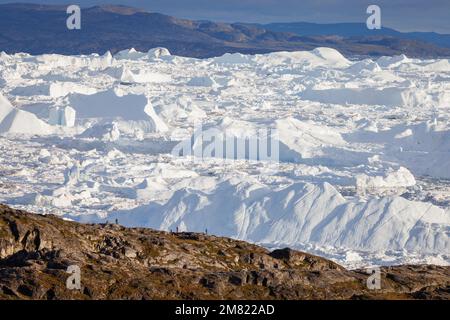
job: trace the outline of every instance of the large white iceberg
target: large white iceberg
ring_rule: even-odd
[[[8,100],[0,94],[0,133],[34,134],[41,135],[51,134],[53,132],[53,128],[42,120],[38,118],[33,114],[29,112],[18,109],[12,106]]]

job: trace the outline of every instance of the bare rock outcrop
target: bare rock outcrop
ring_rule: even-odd
[[[272,251],[241,241],[195,233],[170,233],[141,228],[130,228],[109,224],[81,224],[64,220],[50,215],[45,216],[33,214],[0,205],[0,299],[374,299],[450,299],[450,268],[428,265],[383,267],[381,274],[381,290],[368,290],[366,283],[368,275],[364,270],[348,270],[333,262],[316,256],[286,248]],[[80,289],[71,290],[66,286],[68,266],[80,267],[81,285]]]

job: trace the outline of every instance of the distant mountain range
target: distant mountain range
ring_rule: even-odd
[[[345,37],[360,37],[383,36],[422,41],[432,43],[439,46],[450,48],[450,35],[446,34],[441,34],[433,32],[405,32],[405,33],[389,28],[383,27],[379,30],[369,30],[364,23],[345,23],[321,24],[302,22],[296,22],[292,23],[274,23],[262,25],[260,26],[268,30],[278,32],[288,32],[300,35],[317,36],[322,36],[333,35]]]
[[[50,53],[75,54],[103,53],[109,50],[114,53],[120,50],[133,47],[141,51],[160,46],[168,48],[174,54],[192,57],[208,57],[221,55],[227,52],[256,53],[264,53],[276,51],[310,50],[316,47],[323,46],[335,48],[347,56],[375,56],[405,54],[411,57],[450,57],[450,35],[441,35],[434,33],[403,33],[387,28],[378,31],[368,30],[364,24],[349,24],[276,23],[265,25],[241,23],[219,23],[208,21],[197,21],[177,18],[157,13],[152,13],[130,7],[106,5],[82,9],[82,30],[67,30],[66,25],[66,6],[23,4],[0,5],[0,50],[8,53],[23,52],[34,54]]]

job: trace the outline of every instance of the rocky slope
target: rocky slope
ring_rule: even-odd
[[[112,224],[86,225],[63,220],[52,215],[44,216],[32,214],[0,205],[0,299],[369,299],[373,298],[392,299],[450,299],[450,268],[435,266],[399,266],[382,268],[381,290],[368,290],[366,284],[368,276],[364,270],[351,271],[323,258],[287,249],[272,251],[244,242],[202,234],[184,233],[170,233],[138,228],[132,229]],[[68,290],[65,281],[70,276],[66,271],[70,265],[78,265],[81,271],[81,290]]]

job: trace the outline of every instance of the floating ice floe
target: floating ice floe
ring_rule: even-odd
[[[171,56],[170,52],[167,48],[159,47],[157,48],[150,49],[147,53],[137,51],[136,49],[132,48],[123,50],[114,55],[114,58],[119,59],[133,60],[137,60],[145,58],[154,59],[158,59],[166,57]]]
[[[71,93],[76,93],[85,94],[87,95],[96,93],[97,91],[96,89],[84,86],[76,83],[68,82],[54,82],[56,83],[51,83],[49,87],[49,95],[52,97],[62,97],[67,95]]]
[[[444,210],[430,204],[410,201],[399,197],[387,197],[365,201],[346,201],[335,188],[328,184],[316,185],[299,183],[277,190],[249,181],[233,179],[222,182],[209,192],[198,191],[190,188],[179,190],[163,205],[155,203],[129,210],[124,210],[111,214],[110,218],[118,218],[122,224],[130,226],[145,226],[165,230],[173,230],[183,224],[188,231],[202,232],[206,229],[214,234],[262,243],[268,243],[279,246],[297,246],[307,243],[370,251],[408,250],[412,252],[439,253],[449,249],[450,218],[446,215]],[[82,221],[96,221],[95,216],[80,216],[75,219]]]
[[[71,93],[89,94],[93,94],[97,92],[96,89],[84,86],[77,83],[71,82],[60,82],[51,83],[31,85],[29,86],[17,87],[9,93],[16,95],[23,96],[33,96],[40,95],[54,97],[63,97]]]
[[[160,73],[151,72],[144,72],[138,71],[140,72],[135,73],[126,68],[122,68],[122,72],[120,78],[121,82],[126,84],[141,83],[163,83],[170,82],[171,78],[169,75]]]
[[[217,125],[212,124],[197,129],[189,140],[174,151],[176,155],[179,150],[181,154],[208,157],[215,157],[233,159],[246,159],[255,160],[270,159],[285,162],[299,162],[304,159],[315,158],[332,158],[335,154],[328,154],[333,147],[345,146],[346,142],[337,131],[331,128],[303,121],[290,117],[262,124],[224,117]]]
[[[275,52],[270,54],[254,55],[253,61],[260,65],[272,66],[281,65],[302,65],[308,68],[315,68],[319,67],[322,68],[331,67],[340,69],[342,68],[346,68],[351,65],[351,62],[335,49],[321,47],[323,48],[317,48],[311,51],[283,52]]]
[[[131,121],[130,126],[138,127],[148,132],[162,132],[167,131],[167,127],[154,111],[152,106],[149,102],[145,95],[139,95],[131,94],[122,96],[118,96],[114,90],[108,90],[92,95],[80,95],[78,94],[70,96],[70,105],[76,112],[78,119],[96,118],[114,120]]]
[[[73,127],[75,125],[76,115],[76,111],[72,108],[69,106],[65,106],[67,107],[54,107],[50,109],[49,116],[49,124],[53,125],[57,125],[69,127]]]
[[[149,50],[147,54],[148,57],[150,58],[157,59],[163,57],[169,56],[171,55],[169,50],[165,48],[159,47],[158,48],[154,48]]]
[[[226,53],[222,56],[211,59],[213,63],[224,64],[243,64],[250,63],[251,59],[248,55],[244,55],[239,53]]]
[[[84,67],[96,70],[102,70],[112,65],[113,57],[109,51],[102,56],[96,54],[89,56],[68,56],[56,54],[46,54],[34,57],[38,64],[41,71],[50,70],[57,68],[72,67],[76,66],[80,68]]]
[[[113,123],[102,124],[98,124],[86,129],[83,133],[79,135],[80,138],[101,139],[99,140],[108,141],[115,141],[119,139],[120,137],[120,131],[118,127],[117,122],[111,122]]]
[[[388,68],[397,67],[402,64],[411,62],[413,61],[405,56],[405,55],[401,54],[403,55],[393,56],[384,56],[379,58],[376,62],[378,65],[384,68]]]
[[[334,49],[323,48],[307,51],[246,55],[235,53],[207,59],[197,59],[173,56],[163,47],[145,52],[129,49],[116,54],[72,56],[54,55],[0,54],[0,93],[9,99],[0,96],[0,201],[38,213],[52,213],[87,222],[118,219],[121,224],[138,226],[214,233],[260,243],[269,248],[288,246],[324,255],[351,266],[384,263],[423,263],[430,260],[449,265],[450,163],[450,65],[448,59],[412,59],[402,56],[351,61]],[[194,153],[173,153],[184,141],[191,151],[200,150],[201,159]],[[256,137],[256,157],[250,152]],[[231,139],[232,150],[225,149]]]
[[[163,101],[156,100],[154,104],[154,109],[160,118],[164,120],[168,124],[179,121],[195,122],[199,122],[203,119],[207,117],[207,113],[195,104],[192,100],[188,98],[180,97],[175,101],[171,103],[167,103]]]
[[[418,89],[408,88],[389,87],[387,88],[337,88],[317,90],[315,89],[307,89],[300,93],[302,99],[324,103],[339,104],[380,105],[392,107],[401,106],[406,106],[410,107],[415,106],[432,101],[430,96]]]
[[[187,85],[191,86],[206,87],[213,87],[217,86],[217,84],[214,79],[210,78],[212,77],[203,76],[201,77],[194,77],[189,80],[187,84]]]
[[[370,176],[365,174],[361,174],[356,177],[356,183],[357,191],[361,193],[372,190],[383,189],[393,189],[410,187],[415,185],[416,181],[414,177],[409,170],[401,166],[398,170],[390,170],[386,172],[384,176]]]
[[[115,54],[114,57],[116,59],[125,59],[132,60],[142,58],[145,54],[146,53],[139,52],[133,48],[129,49],[122,50]]]
[[[42,120],[38,118],[33,114],[29,112],[18,109],[12,106],[8,100],[0,94],[0,133],[5,133],[28,134],[47,135],[53,133],[53,128]]]

